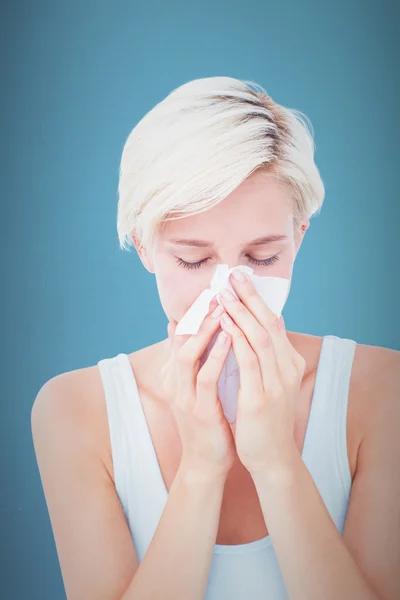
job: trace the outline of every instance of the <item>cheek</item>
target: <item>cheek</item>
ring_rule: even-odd
[[[281,252],[279,260],[266,270],[268,275],[273,276],[291,279],[293,267],[293,256],[290,248],[282,252]]]
[[[291,279],[294,261],[293,263],[293,255],[289,252],[285,252],[283,256],[282,257],[282,263],[280,273],[278,276],[283,277],[289,279]]]
[[[179,321],[203,290],[209,286],[210,278],[202,276],[198,270],[186,272],[182,267],[177,266],[172,268],[164,269],[155,272],[158,291],[162,307],[169,320],[174,320]]]

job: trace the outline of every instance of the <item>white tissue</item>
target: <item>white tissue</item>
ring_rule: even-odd
[[[226,287],[238,298],[229,281],[229,276],[232,271],[237,269],[248,274],[258,292],[275,315],[279,317],[286,302],[290,287],[290,280],[284,278],[267,276],[261,277],[254,274],[252,268],[245,265],[240,265],[230,268],[225,264],[218,264],[209,288],[203,290],[179,322],[174,335],[197,334],[204,317],[208,314],[210,300]],[[239,367],[231,345],[218,382],[218,394],[226,417],[229,423],[233,424],[236,420],[238,390],[240,386],[240,378]],[[221,330],[220,327],[211,340],[201,359],[201,366],[205,362]],[[222,304],[217,297],[218,304]]]

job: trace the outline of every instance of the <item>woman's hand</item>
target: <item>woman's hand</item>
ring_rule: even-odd
[[[237,453],[241,461],[251,474],[267,470],[273,475],[290,466],[291,457],[296,449],[294,439],[295,407],[305,369],[305,360],[292,346],[287,337],[282,316],[278,318],[268,307],[249,278],[242,282],[236,280],[231,273],[230,282],[239,299],[227,300],[220,294],[220,300],[233,322],[227,326],[221,318],[221,326],[231,337],[233,350],[240,369],[240,387],[238,395],[236,424],[231,428],[235,435]]]
[[[168,324],[168,335],[171,345],[171,353],[168,361],[161,370],[162,380],[165,396],[176,422],[182,445],[182,457],[181,464],[186,466],[192,471],[207,475],[216,475],[225,477],[232,466],[236,457],[235,445],[232,431],[224,414],[222,406],[217,394],[217,387],[224,363],[230,348],[230,335],[224,343],[220,345],[221,331],[206,360],[201,360],[208,345],[220,326],[220,315],[213,316],[213,310],[219,306],[215,297],[210,304],[208,315],[204,319],[197,334],[189,335],[174,335],[177,323],[173,321]]]

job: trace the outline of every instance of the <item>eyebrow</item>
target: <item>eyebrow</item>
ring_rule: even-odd
[[[212,247],[214,243],[204,240],[191,239],[177,238],[170,238],[166,240],[173,244],[185,246],[189,246],[205,248]],[[261,236],[251,241],[246,244],[247,246],[262,245],[268,244],[274,242],[288,239],[288,236],[275,234],[273,235]]]

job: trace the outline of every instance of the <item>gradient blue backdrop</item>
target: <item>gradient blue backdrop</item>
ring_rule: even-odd
[[[317,148],[316,161],[327,189],[323,212],[312,221],[295,266],[291,293],[284,311],[287,329],[318,335],[333,334],[367,344],[399,349],[398,209],[399,71],[398,3],[366,0],[326,2],[306,0],[200,2],[140,2],[87,0],[25,2],[15,0],[2,8],[2,145],[1,149],[2,189],[2,370],[1,429],[2,483],[0,515],[2,553],[0,597],[10,599],[58,600],[65,597],[54,541],[34,455],[30,426],[30,413],[35,396],[46,380],[62,372],[87,366],[123,351],[128,353],[166,337],[167,320],[159,302],[154,276],[145,271],[137,255],[119,250],[116,229],[117,190],[119,161],[126,137],[141,117],[178,85],[198,77],[227,75],[259,82],[278,103],[306,112],[313,123]],[[136,296],[140,285],[144,296]]]

